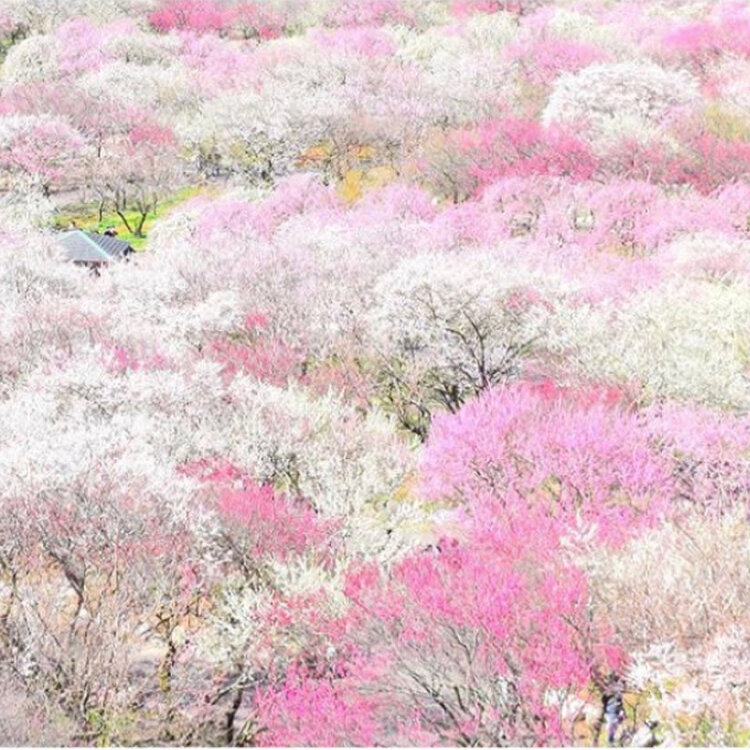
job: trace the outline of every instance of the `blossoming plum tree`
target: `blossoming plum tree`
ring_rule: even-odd
[[[618,393],[605,390],[565,391],[549,383],[540,386],[516,385],[491,390],[462,408],[455,416],[437,416],[421,464],[423,491],[431,498],[470,500],[474,494],[489,490],[501,497],[508,495],[507,503],[518,501],[538,506],[564,525],[580,521],[594,524],[602,538],[615,540],[629,537],[640,526],[654,524],[669,508],[670,500],[677,494],[669,464],[649,443],[649,434],[639,423],[639,418],[617,404]]]
[[[258,738],[265,744],[313,744],[320,735],[312,718],[322,708],[329,718],[325,737],[345,742],[507,744],[562,742],[573,736],[571,716],[566,704],[570,695],[596,689],[611,669],[621,668],[621,655],[608,639],[606,625],[588,616],[585,576],[560,558],[555,535],[536,515],[493,518],[478,501],[471,516],[461,525],[464,541],[446,538],[427,551],[403,560],[388,577],[371,566],[350,572],[345,591],[351,607],[344,623],[328,625],[337,633],[336,646],[313,667],[294,666],[280,683],[260,692],[256,702],[260,724],[266,729]],[[532,532],[534,545],[522,542]]]
[[[384,394],[403,425],[423,438],[426,434],[431,414],[435,406],[455,412],[469,398],[493,385],[519,374],[521,364],[542,342],[546,317],[550,314],[544,297],[532,289],[534,272],[518,267],[514,269],[487,252],[463,253],[459,264],[453,256],[422,255],[403,262],[378,281],[369,326],[383,361]]]
[[[750,289],[750,72],[747,3],[454,0],[3,0],[0,16],[0,737],[23,744],[214,745],[469,745],[602,744],[625,745],[747,743],[750,703],[743,667],[748,651],[747,509],[750,498]],[[55,230],[73,224],[99,229],[116,216],[146,250],[93,276],[65,259]]]
[[[57,118],[41,115],[7,117],[0,119],[0,169],[5,170],[14,179],[20,179],[39,189],[46,195],[64,179],[71,179],[66,173],[66,167],[75,163],[78,154],[84,146],[84,141],[80,134],[65,122]]]

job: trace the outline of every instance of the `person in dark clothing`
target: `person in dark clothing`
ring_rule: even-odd
[[[620,681],[615,678],[610,680],[607,688],[602,696],[604,715],[607,728],[607,742],[609,746],[614,746],[617,730],[622,722],[626,718],[622,693],[623,693],[623,687]]]

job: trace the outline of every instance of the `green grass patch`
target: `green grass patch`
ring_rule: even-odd
[[[68,229],[74,221],[77,228],[90,231],[103,232],[112,226],[117,232],[117,238],[127,242],[137,251],[146,250],[148,233],[154,222],[165,215],[176,206],[193,197],[210,192],[208,188],[198,185],[184,187],[160,201],[155,212],[147,214],[143,229],[144,237],[137,237],[126,229],[125,224],[113,210],[106,209],[99,220],[98,202],[67,206],[59,209],[53,223],[54,229]],[[136,226],[140,217],[138,211],[127,211],[123,213],[131,226]]]

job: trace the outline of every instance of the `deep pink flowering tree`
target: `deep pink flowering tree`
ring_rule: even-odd
[[[285,16],[280,10],[262,2],[245,2],[235,5],[231,10],[231,17],[233,26],[240,29],[246,39],[255,38],[262,40],[267,40],[277,38],[282,34],[286,24]]]
[[[573,132],[557,126],[544,128],[533,120],[508,118],[502,120],[485,122],[473,127],[452,131],[426,158],[427,179],[440,192],[456,199],[481,192],[483,187],[506,177],[563,176],[575,181],[591,178],[599,163],[584,141],[578,138]]]
[[[296,556],[314,554],[324,559],[337,527],[336,523],[319,519],[310,505],[300,498],[294,500],[275,492],[272,487],[259,485],[231,463],[222,459],[204,459],[181,466],[181,472],[202,482],[204,486],[203,493],[218,522],[217,547],[224,550],[243,574],[257,584],[257,576],[263,576],[265,562],[269,560],[286,561]]]
[[[380,735],[376,713],[380,700],[357,692],[357,682],[346,676],[346,671],[331,678],[326,674],[320,675],[301,666],[290,668],[282,683],[266,692],[256,696],[256,709],[258,716],[259,732],[255,741],[261,746],[371,746],[378,742]]]
[[[660,143],[642,144],[630,139],[625,139],[613,147],[602,162],[602,173],[633,180],[644,180],[667,186],[689,185],[701,193],[707,195],[723,186],[744,182],[750,173],[750,144],[741,140],[727,140],[719,137],[701,127],[686,123],[681,129],[682,151],[677,154]]]
[[[703,75],[709,74],[711,65],[724,55],[729,54],[745,57],[750,56],[750,44],[747,37],[750,32],[750,16],[744,3],[730,2],[717,2],[708,17],[668,27],[657,41],[657,53],[670,61],[677,61],[692,68]]]
[[[423,490],[428,497],[470,502],[475,493],[490,489],[504,503],[538,508],[564,527],[578,517],[595,524],[602,539],[625,540],[643,526],[654,525],[669,509],[670,500],[677,494],[669,463],[649,444],[649,436],[637,414],[631,413],[621,403],[618,391],[559,389],[552,384],[535,385],[519,384],[491,390],[466,405],[455,415],[436,416],[421,464]]]
[[[541,515],[521,513],[499,519],[477,498],[473,512],[460,525],[463,541],[445,538],[424,552],[407,558],[387,574],[370,565],[351,570],[345,591],[351,607],[345,621],[334,621],[328,626],[339,638],[308,666],[294,665],[278,685],[260,691],[256,699],[261,743],[269,745],[290,743],[318,745],[330,740],[392,744],[552,744],[571,740],[575,710],[570,711],[570,698],[596,695],[610,671],[623,668],[622,656],[606,626],[588,613],[585,575],[563,559],[553,527]],[[321,710],[326,710],[326,730],[321,733],[312,718]]]
[[[231,12],[228,7],[212,0],[172,0],[148,15],[148,19],[151,25],[157,30],[163,32],[174,30],[192,31],[199,33],[214,33],[224,31],[230,26],[232,18]]]
[[[567,71],[574,72],[596,62],[606,61],[608,57],[607,52],[595,46],[563,40],[534,38],[511,45],[505,53],[518,67],[529,84],[547,89],[554,81],[557,76]]]
[[[285,385],[289,380],[298,379],[304,372],[304,357],[301,352],[265,334],[269,320],[261,313],[249,313],[245,319],[245,331],[234,334],[230,339],[214,339],[205,346],[204,354],[223,364],[223,376],[229,381],[239,372],[250,373],[259,378],[278,385]]]

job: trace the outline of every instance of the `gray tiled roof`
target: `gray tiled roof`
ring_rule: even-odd
[[[114,237],[81,230],[73,230],[65,233],[58,240],[59,244],[65,249],[65,260],[77,262],[110,262],[114,260],[122,260],[133,250],[128,243]]]

